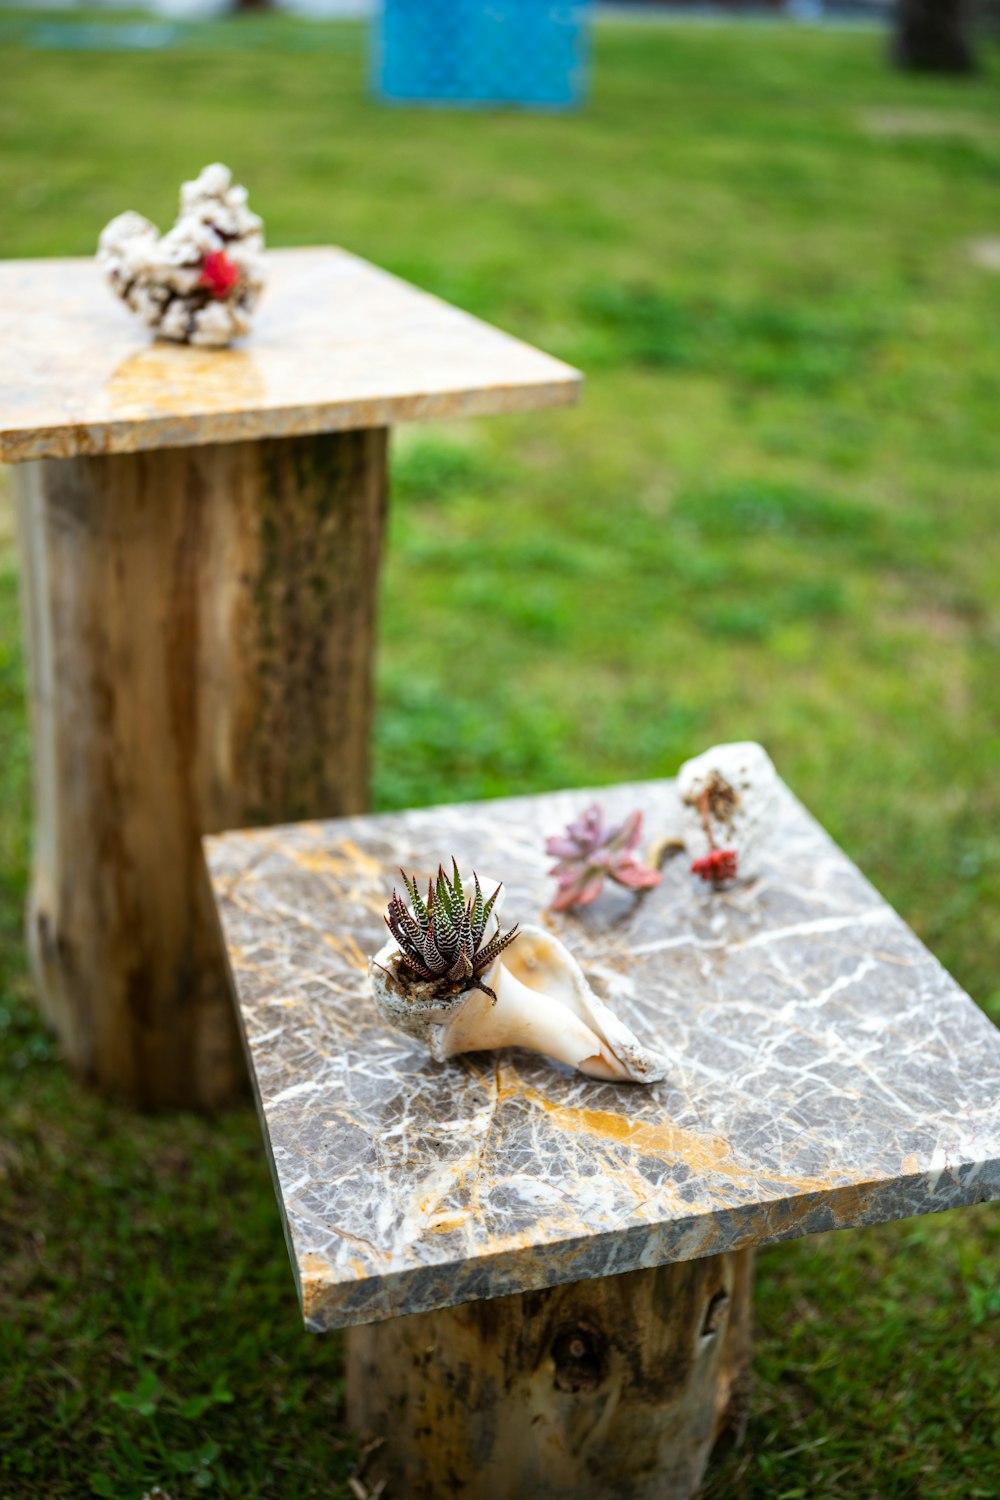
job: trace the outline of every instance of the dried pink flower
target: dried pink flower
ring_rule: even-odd
[[[558,860],[549,873],[557,877],[558,890],[551,904],[551,910],[558,911],[588,904],[597,898],[607,877],[630,889],[645,889],[657,885],[661,878],[658,872],[641,864],[633,853],[641,838],[642,813],[638,810],[632,812],[620,825],[605,830],[603,812],[595,802],[585,810],[576,822],[569,824],[562,835],[550,837],[545,842],[545,851]]]

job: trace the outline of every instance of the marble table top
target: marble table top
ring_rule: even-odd
[[[461,416],[562,405],[577,399],[579,372],[338,248],[269,251],[269,278],[250,337],[227,350],[210,350],[153,341],[148,331],[112,293],[94,259],[0,261],[0,462],[122,452],[387,425],[418,419]]]
[[[306,1325],[318,1330],[387,1317],[968,1204],[1000,1196],[1000,1034],[788,791],[763,876],[751,885],[716,894],[689,875],[683,855],[667,861],[660,886],[638,897],[610,887],[583,914],[545,914],[554,889],[542,843],[592,800],[586,791],[231,833],[205,840],[252,1071]],[[668,1078],[653,1087],[597,1083],[523,1051],[470,1055],[439,1064],[415,1041],[382,1025],[368,997],[367,959],[384,941],[382,914],[400,866],[425,873],[450,855],[507,885],[506,922],[543,920],[571,947],[597,990],[643,1039],[654,1041],[672,1060]],[[653,781],[597,793],[611,816],[641,806],[649,838],[670,836],[677,814],[673,783]]]

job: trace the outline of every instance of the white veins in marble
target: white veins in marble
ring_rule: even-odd
[[[121,213],[106,226],[99,239],[98,258],[114,291],[160,339],[219,348],[250,332],[252,312],[265,283],[262,220],[247,207],[247,189],[233,182],[230,170],[219,162],[205,168],[197,179],[182,184],[179,215],[172,229],[161,237],[156,226],[136,212]]]
[[[675,784],[662,781],[229,833],[205,841],[305,1319],[315,1331],[503,1295],[1000,1198],[1000,1034],[783,786],[761,881],[727,883],[707,901],[679,860],[664,863],[662,882],[639,900],[624,891],[567,916],[543,916],[552,892],[542,833],[576,818],[597,795],[615,820],[641,805],[654,836],[674,837],[681,812]],[[425,1044],[388,1027],[372,1006],[368,958],[384,941],[385,898],[399,867],[430,872],[445,848],[466,868],[504,870],[507,907],[566,941],[593,988],[640,1038],[670,1037],[668,1080],[640,1089],[600,1082],[520,1048],[432,1063]]]
[[[411,981],[401,969],[399,945],[392,939],[368,962],[375,1008],[388,1024],[424,1042],[437,1062],[464,1053],[519,1047],[565,1063],[588,1077],[613,1082],[653,1083],[666,1077],[665,1058],[643,1046],[624,1023],[596,996],[568,947],[542,928],[531,924],[519,926],[517,938],[479,977],[491,993],[475,987],[455,993],[453,987]],[[484,941],[497,934],[505,892],[500,888]]]
[[[696,870],[713,879],[713,861],[726,850],[735,855],[735,878],[753,879],[760,873],[762,856],[779,818],[779,780],[774,766],[763,747],[753,742],[737,742],[715,746],[681,765],[676,782],[681,812],[681,835]],[[717,884],[729,874],[725,866],[715,865]]]

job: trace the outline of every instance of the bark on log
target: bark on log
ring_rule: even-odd
[[[976,71],[977,64],[972,42],[972,8],[968,0],[898,0],[896,22],[892,46],[893,59],[899,67],[907,70],[955,74],[966,74]]]
[[[367,799],[375,599],[385,500],[385,433],[380,430],[30,463],[15,469],[35,757],[36,825],[28,936],[41,1005],[79,1076],[142,1106],[216,1106],[242,1087],[243,1076],[221,942],[199,842],[205,831],[361,811]]]
[[[349,1420],[364,1441],[381,1440],[365,1472],[366,1482],[387,1481],[385,1500],[686,1500],[696,1492],[713,1448],[741,1441],[748,1409],[752,1328],[752,1250],[740,1252],[415,1315],[348,1331],[347,1395]]]

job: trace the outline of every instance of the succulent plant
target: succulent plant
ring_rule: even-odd
[[[731,785],[717,772],[713,772],[693,798],[692,804],[697,811],[707,845],[706,852],[693,860],[690,868],[692,874],[717,887],[737,877],[739,862],[738,851],[732,848],[719,848],[715,841],[714,825],[724,826],[739,803],[739,798]]]
[[[436,881],[429,881],[426,899],[421,896],[415,879],[400,870],[411,904],[410,909],[394,889],[384,920],[400,950],[400,963],[413,980],[434,981],[457,987],[459,991],[475,988],[484,991],[495,1003],[496,995],[480,977],[518,934],[517,924],[503,935],[498,929],[488,943],[483,941],[501,886],[485,902],[477,875],[473,874],[474,890],[467,899],[455,857],[452,878],[439,866]]]
[[[693,861],[690,868],[691,872],[707,882],[717,885],[736,878],[738,871],[738,852],[730,849],[722,850],[713,848]]]
[[[605,829],[603,811],[597,803],[592,803],[576,821],[569,824],[563,835],[548,837],[544,850],[558,860],[549,873],[557,877],[558,890],[550,906],[553,911],[566,910],[576,905],[586,905],[596,899],[607,877],[629,889],[645,889],[657,885],[661,878],[658,872],[641,864],[633,853],[641,838],[642,812],[636,809],[619,825]]]

